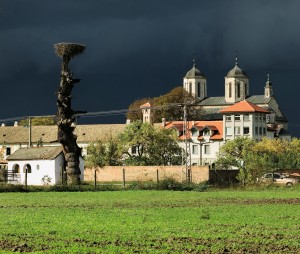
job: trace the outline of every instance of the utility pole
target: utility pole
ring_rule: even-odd
[[[29,133],[29,137],[28,144],[29,148],[33,145],[30,143],[32,143],[31,141],[32,137],[31,128],[31,118],[29,115],[28,119],[28,123]]]
[[[183,134],[185,137],[185,158],[186,180],[189,184],[191,181],[191,158],[190,145],[189,129],[187,115],[187,106],[185,103],[183,106]]]

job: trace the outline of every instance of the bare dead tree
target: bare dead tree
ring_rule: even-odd
[[[58,141],[62,144],[66,165],[67,181],[68,185],[80,184],[80,175],[81,173],[79,165],[79,159],[81,155],[81,148],[77,144],[77,136],[73,132],[75,128],[74,126],[75,120],[75,114],[79,112],[72,111],[71,104],[71,93],[75,83],[79,83],[80,79],[73,79],[72,74],[70,70],[69,63],[71,59],[75,56],[80,54],[84,52],[85,46],[80,44],[70,43],[59,43],[54,45],[55,51],[58,56],[62,58],[62,65],[60,85],[57,92],[58,99],[57,100],[57,105],[58,109],[56,122],[58,126]]]

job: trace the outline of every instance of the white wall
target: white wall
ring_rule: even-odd
[[[221,140],[213,141],[214,140],[198,141],[195,137],[194,139],[193,137],[191,142],[189,142],[190,146],[191,158],[191,165],[200,165],[198,166],[205,165],[210,165],[216,161],[220,148],[224,143],[225,142]],[[185,150],[185,142],[180,142],[179,144],[181,148]],[[209,152],[205,154],[205,146],[209,146]],[[193,152],[193,146],[197,147],[196,151]]]
[[[27,184],[30,185],[43,185],[42,178],[48,175],[51,179],[50,185],[58,184],[60,181],[61,167],[63,163],[63,154],[61,154],[54,160],[39,160],[17,161],[8,161],[8,170],[13,172],[13,168],[15,164],[18,164],[20,168],[20,182],[21,184],[25,184],[25,165],[28,164],[31,166],[31,173],[27,173]]]

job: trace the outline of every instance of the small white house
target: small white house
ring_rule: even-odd
[[[8,164],[8,172],[14,173],[14,179],[18,179],[13,183],[25,184],[25,179],[26,171],[27,169],[27,185],[41,185],[48,184],[52,185],[61,183],[63,166],[64,166],[64,156],[62,151],[62,147],[48,147],[43,147],[21,148],[19,149],[7,158]],[[80,162],[81,178],[83,181],[84,163],[83,158],[80,157]]]

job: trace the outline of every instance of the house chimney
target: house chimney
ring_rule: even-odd
[[[14,126],[18,126],[18,122],[16,120],[14,123]]]
[[[165,127],[166,125],[166,118],[162,118],[162,127]]]

